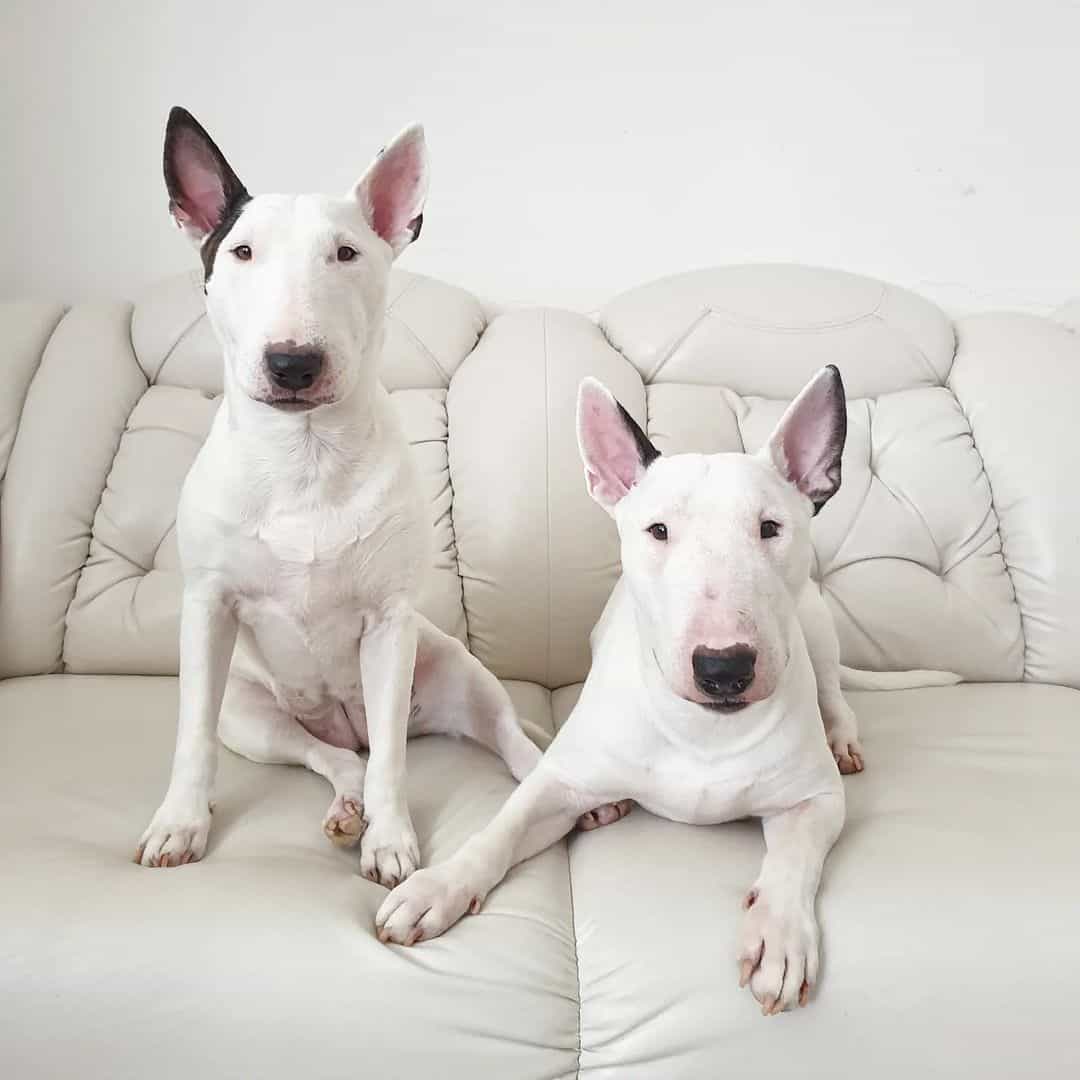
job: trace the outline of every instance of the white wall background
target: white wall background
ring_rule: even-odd
[[[435,171],[423,236],[403,265],[454,281],[497,302],[555,303],[590,309],[621,288],[676,270],[741,260],[795,260],[844,267],[907,284],[957,310],[1002,305],[1049,311],[1080,292],[1080,4],[1042,0],[976,0],[710,2],[703,0],[377,2],[146,0],[4,0],[0,17],[3,82],[0,157],[0,296],[32,292],[73,299],[104,294],[131,296],[156,277],[194,265],[194,255],[169,225],[160,167],[161,130],[170,104],[185,103],[210,129],[251,191],[345,188],[389,135],[414,117],[427,124]]]

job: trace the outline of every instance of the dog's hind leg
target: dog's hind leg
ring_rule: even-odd
[[[258,763],[302,765],[327,779],[334,789],[334,798],[322,823],[323,832],[335,845],[349,847],[359,842],[364,827],[363,796],[366,763],[355,751],[326,743],[312,734],[279,706],[270,692],[259,683],[231,674],[223,703],[218,734],[224,745],[238,754]]]
[[[500,756],[516,780],[521,781],[540,760],[542,750],[525,734],[509,695],[497,678],[458,640],[444,633],[425,619],[418,618],[419,625],[410,734],[441,733],[467,736]]]
[[[824,600],[815,584],[811,581],[804,589],[798,605],[798,615],[816,679],[818,702],[828,742],[841,773],[848,774],[860,772],[864,769],[864,752],[859,740],[856,716],[843,695],[840,682],[839,645],[832,619]]]
[[[525,732],[507,691],[493,674],[455,638],[448,636],[426,621],[421,619],[414,679],[414,715],[410,728],[410,734],[441,733],[465,735],[485,746],[503,758],[512,774],[519,782],[530,773],[541,758],[541,751]],[[608,825],[623,818],[634,805],[630,799],[594,808],[581,816],[577,826],[585,831]]]

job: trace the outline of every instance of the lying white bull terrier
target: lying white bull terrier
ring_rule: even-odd
[[[599,382],[585,380],[578,400],[578,436],[589,492],[614,517],[620,534],[623,573],[592,635],[593,664],[578,703],[543,758],[490,823],[445,863],[421,871],[391,893],[375,918],[381,940],[409,944],[438,935],[481,902],[512,866],[546,848],[568,832],[583,809],[609,801],[625,811],[631,799],[664,818],[704,825],[757,815],[763,819],[767,852],[758,879],[749,892],[738,952],[740,984],[748,984],[766,1015],[805,1003],[817,977],[819,961],[815,900],[823,863],[844,822],[844,795],[839,772],[859,772],[864,765],[854,715],[841,694],[837,636],[819,591],[811,582],[810,519],[839,488],[846,423],[845,397],[839,371],[828,366],[794,400],[761,453],[661,456],[631,417]],[[947,673],[909,672],[881,676],[855,672],[852,681],[869,688],[957,681]]]
[[[526,737],[504,688],[464,647],[418,614],[415,606],[429,558],[430,528],[407,442],[388,394],[377,380],[390,264],[419,233],[427,181],[426,145],[420,126],[402,131],[344,198],[268,195],[251,198],[205,130],[183,109],[173,109],[166,130],[164,164],[173,217],[200,244],[209,317],[225,352],[224,402],[183,486],[176,523],[184,582],[180,638],[180,705],[175,759],[167,795],[137,847],[136,862],[165,868],[200,859],[206,851],[216,757],[215,728],[230,749],[255,761],[304,765],[328,779],[335,793],[322,827],[334,844],[360,844],[362,874],[389,887],[403,881],[418,866],[419,854],[404,789],[406,736],[436,731],[468,735],[498,753],[518,780],[533,768],[541,753]],[[604,809],[584,823],[601,823],[615,815]],[[371,748],[367,764],[356,751]]]

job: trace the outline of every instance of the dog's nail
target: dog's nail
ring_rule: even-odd
[[[766,1016],[770,1016],[775,1005],[776,999],[771,995],[766,995],[762,1002],[762,1014]]]
[[[749,910],[756,902],[758,898],[758,894],[757,890],[751,889],[746,895],[744,899],[743,906],[744,910]]]
[[[748,983],[753,973],[754,965],[752,960],[747,959],[742,962],[741,966],[739,984],[740,988],[744,988]]]
[[[417,926],[409,935],[406,941],[406,945],[411,946],[420,941],[423,937],[423,930]]]
[[[804,980],[800,989],[799,998],[799,1003],[800,1007],[804,1007],[807,1005],[809,997],[809,984]]]
[[[480,898],[477,896],[471,900],[468,910],[470,915],[475,915],[480,911],[481,905]]]

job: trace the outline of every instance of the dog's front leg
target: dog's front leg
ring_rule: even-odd
[[[824,861],[841,830],[845,814],[843,789],[839,788],[806,800],[789,810],[767,818],[763,821],[766,853],[759,876],[744,902],[746,910],[738,951],[741,987],[748,984],[766,1016],[806,1003],[817,978],[819,963],[819,931],[814,907]]]
[[[509,797],[492,821],[443,863],[419,871],[387,897],[376,914],[376,930],[380,941],[408,945],[438,936],[468,912],[477,914],[488,893],[503,879],[511,867],[545,850],[570,831],[581,813],[601,800],[584,794],[564,782],[543,759]]]
[[[206,849],[210,823],[210,800],[217,759],[216,729],[238,627],[237,619],[221,589],[215,585],[185,588],[181,606],[178,728],[171,778],[165,798],[139,843],[134,861],[146,866],[176,866],[201,859]]]
[[[364,790],[366,827],[361,842],[361,874],[391,889],[404,880],[419,866],[419,850],[406,799],[406,749],[417,640],[417,621],[412,609],[402,603],[384,612],[382,618],[361,636],[359,657],[370,752]]]

